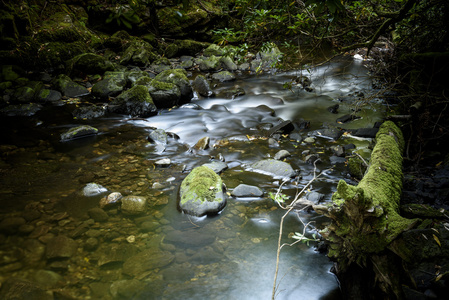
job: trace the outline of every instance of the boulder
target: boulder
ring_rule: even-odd
[[[74,240],[64,235],[60,235],[53,238],[47,243],[47,247],[46,256],[49,259],[71,258],[76,252],[78,247],[78,243]]]
[[[162,82],[154,79],[147,86],[152,99],[155,104],[157,108],[170,108],[179,104],[181,97],[181,92],[178,86],[173,83],[166,82]]]
[[[42,89],[36,94],[36,101],[45,103],[46,102],[53,102],[61,100],[62,96],[62,94],[58,91],[50,89],[44,89],[46,88]]]
[[[225,57],[221,57],[220,62],[221,60],[222,65],[226,70],[230,71],[234,71],[238,69],[238,67],[232,59],[228,56],[223,56]]]
[[[215,173],[220,174],[220,173],[228,168],[228,166],[225,162],[219,161],[212,161],[212,162],[204,164],[203,165],[213,170]]]
[[[82,125],[70,129],[62,134],[61,135],[61,142],[64,142],[88,136],[96,135],[98,133],[98,129],[88,125]]]
[[[273,159],[266,159],[255,163],[250,166],[254,171],[264,173],[275,177],[286,178],[290,178],[296,176],[296,172],[291,166],[291,165],[285,162]]]
[[[263,191],[258,187],[245,184],[240,184],[232,191],[231,195],[235,197],[262,197],[263,195]]]
[[[223,209],[226,204],[226,200],[223,188],[223,184],[221,178],[211,169],[205,166],[201,166],[192,170],[190,174],[184,179],[181,185],[180,190],[179,208],[184,212],[191,215],[196,216],[211,215],[219,213]]]
[[[215,56],[220,56],[224,55],[224,49],[220,48],[221,47],[215,44],[211,44],[209,47],[204,50],[204,56],[209,57],[214,55]]]
[[[133,117],[148,117],[156,113],[157,109],[153,101],[147,88],[141,85],[137,85],[122,93],[116,98],[112,101],[110,106],[110,110],[114,112],[131,115]]]
[[[220,69],[221,63],[219,58],[215,56],[210,56],[212,57],[203,58],[198,60],[197,62],[199,66],[200,71],[212,71]]]
[[[235,75],[228,71],[222,71],[217,73],[216,73],[212,75],[212,78],[221,82],[230,81],[235,80]]]
[[[74,74],[78,75],[79,74],[83,75],[92,74],[103,74],[107,71],[111,71],[114,70],[114,65],[103,56],[92,53],[85,53],[76,56],[68,61],[66,63],[69,74]]]
[[[144,212],[145,212],[146,208],[147,201],[146,197],[136,196],[126,196],[121,199],[122,204],[121,205],[121,209],[124,214],[131,215],[138,215]]]
[[[106,114],[106,109],[102,106],[91,105],[89,106],[85,106],[79,107],[72,112],[73,117],[79,119],[90,119],[102,117]]]
[[[209,97],[214,95],[214,93],[207,79],[202,75],[198,75],[193,82],[193,87],[200,95],[205,97]]]
[[[332,140],[337,140],[342,136],[343,132],[343,131],[337,128],[323,128],[310,133],[312,135],[318,137],[320,137]]]
[[[104,78],[96,83],[92,88],[92,94],[97,97],[102,98],[106,98],[117,95],[123,90],[127,83],[127,79],[124,72],[116,71],[118,72],[106,72]]]
[[[60,74],[54,79],[53,83],[56,89],[60,91],[64,96],[69,97],[76,97],[83,96],[89,94],[89,91],[83,86],[71,80],[71,78],[64,74]]]
[[[131,42],[127,49],[125,51],[120,61],[120,64],[132,64],[140,66],[145,66],[158,59],[158,56],[152,51],[153,47],[147,42],[140,40]]]
[[[32,116],[42,109],[42,105],[34,103],[29,103],[31,104],[26,104],[10,105],[1,109],[0,108],[0,113],[9,116]]]
[[[193,95],[193,91],[188,78],[187,77],[187,72],[183,69],[175,69],[171,70],[167,70],[163,71],[157,75],[154,79],[158,81],[175,84],[179,89],[181,93],[181,99],[186,102],[190,101]]]

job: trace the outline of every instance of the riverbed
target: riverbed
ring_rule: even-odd
[[[1,177],[1,219],[16,222],[14,226],[6,226],[0,236],[0,283],[12,278],[37,284],[34,288],[50,291],[55,299],[59,295],[69,295],[77,299],[269,299],[272,293],[280,220],[285,211],[268,196],[279,189],[291,199],[317,174],[324,171],[306,191],[320,194],[320,203],[329,202],[339,180],[349,180],[345,157],[337,157],[330,147],[354,144],[359,153],[369,153],[370,139],[358,138],[346,133],[335,141],[319,134],[323,126],[348,129],[369,128],[382,119],[387,108],[380,99],[373,97],[372,83],[363,61],[347,56],[315,68],[298,71],[258,74],[240,74],[235,81],[215,83],[216,98],[205,98],[198,95],[188,105],[159,111],[156,116],[140,119],[117,115],[91,120],[74,120],[69,113],[77,103],[68,103],[46,107],[38,114],[30,118],[8,117],[3,118]],[[276,299],[340,299],[338,281],[331,272],[332,262],[316,250],[317,242],[282,248]],[[178,189],[182,181],[193,168],[214,161],[225,161],[228,167],[220,174],[227,189],[227,206],[217,216],[196,218],[182,213],[177,208]],[[117,206],[106,209],[102,218],[94,214],[101,198],[111,192],[147,197],[148,201],[146,213],[138,216],[124,215]],[[308,238],[317,233],[328,220],[309,210],[296,210],[287,217],[282,242],[292,243],[291,234],[303,231],[303,224],[311,224],[305,231]],[[291,155],[284,159],[299,173],[288,181],[252,170],[249,165],[260,160],[274,157],[279,150],[287,150]],[[60,133],[78,124],[88,124],[99,129],[98,135],[61,143]],[[241,183],[260,187],[264,193],[263,197],[235,198],[229,194]],[[290,134],[266,135],[268,130],[286,119],[295,124],[296,138]],[[148,142],[147,135],[156,128],[169,133],[167,144]],[[108,191],[88,197],[81,193],[87,183],[97,183]],[[285,84],[301,76],[307,76],[313,84],[306,90],[294,85],[285,89]],[[361,118],[339,125],[337,118],[355,112]],[[225,98],[226,91],[234,88],[244,89],[245,95]],[[193,146],[204,137],[210,138],[209,148],[197,150]],[[307,158],[312,154],[319,156],[319,162],[312,164]],[[161,166],[156,161],[169,158],[169,166]],[[339,104],[338,114],[331,113],[328,108]],[[49,255],[49,247],[59,253],[55,256]],[[304,140],[317,130],[312,140]],[[61,236],[69,240],[55,242]]]

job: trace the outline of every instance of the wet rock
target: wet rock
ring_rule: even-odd
[[[300,133],[296,132],[292,133],[289,136],[290,139],[297,142],[297,143],[301,143],[303,140],[303,138]]]
[[[63,277],[57,273],[53,271],[47,270],[38,270],[34,275],[34,280],[41,286],[45,288],[50,288],[55,287],[60,280],[62,280]]]
[[[152,52],[153,48],[148,42],[141,40],[137,40],[130,42],[123,55],[119,63],[123,65],[126,64],[131,64],[141,66],[147,66],[152,62],[158,59],[158,56]]]
[[[331,156],[330,155],[329,160],[332,165],[338,164],[342,164],[346,163],[346,161],[345,157]]]
[[[34,98],[34,96],[36,92],[34,89],[28,86],[22,86],[24,87],[20,87],[15,90],[12,96],[13,99],[19,102],[31,102]]]
[[[140,226],[140,230],[143,232],[151,232],[157,229],[160,225],[161,224],[155,221],[144,221],[146,222],[142,222],[142,224]]]
[[[255,171],[260,172],[276,177],[286,178],[290,178],[296,176],[296,173],[291,166],[291,165],[285,162],[273,159],[266,159],[255,163],[251,165],[251,168]]]
[[[135,277],[138,277],[150,270],[163,267],[171,263],[174,259],[174,255],[166,251],[162,251],[158,249],[153,249],[149,248],[127,259],[123,265],[123,269],[122,272],[127,275]]]
[[[220,58],[221,63],[224,68],[225,69],[229,71],[234,71],[238,69],[238,67],[232,59],[228,56],[224,56]]]
[[[122,200],[121,209],[124,214],[131,215],[137,215],[143,213],[146,209],[147,199],[146,197],[138,196],[126,196],[122,198]]]
[[[97,196],[108,191],[106,188],[96,183],[88,183],[83,189],[81,193],[82,195],[86,197],[90,197]]]
[[[103,79],[94,84],[92,88],[92,94],[97,97],[104,99],[106,99],[109,97],[115,96],[122,92],[127,83],[127,80],[124,72],[118,71],[116,72],[106,72]]]
[[[219,97],[223,97],[223,98],[235,100],[234,99],[237,97],[245,95],[246,93],[244,89],[239,87],[234,87],[236,88],[232,88],[224,90],[219,93]]]
[[[73,75],[101,74],[103,74],[107,71],[111,71],[114,70],[114,65],[103,56],[92,53],[85,53],[76,56],[68,61],[67,62],[67,68],[69,73]]]
[[[165,57],[162,57],[153,62],[150,66],[149,69],[153,71],[154,73],[158,74],[168,70],[172,69],[172,65],[170,61]]]
[[[88,251],[93,251],[98,248],[99,244],[99,242],[97,238],[91,237],[87,239],[83,246],[84,249]]]
[[[106,109],[102,106],[90,105],[92,106],[83,106],[76,109],[72,112],[73,117],[79,119],[90,119],[102,117],[106,114]]]
[[[318,204],[324,199],[325,195],[314,191],[313,191],[306,194],[305,198],[315,204]]]
[[[151,81],[151,83],[147,85],[149,92],[153,101],[158,108],[169,108],[178,105],[180,101],[182,95],[180,90],[178,86],[172,83],[168,82],[162,82],[155,79]]]
[[[155,161],[155,165],[161,167],[167,167],[171,164],[171,160],[168,158],[165,158]]]
[[[143,80],[144,81],[150,79],[151,82],[151,79],[148,74],[148,73],[137,68],[135,69],[137,70],[132,70],[126,73],[127,82],[132,86],[136,85],[136,83],[142,81]],[[140,85],[144,85],[146,84],[142,84]]]
[[[334,105],[333,105],[327,108],[328,111],[334,114],[337,114],[338,113],[339,105],[340,104],[336,104]]]
[[[68,76],[64,74],[60,74],[54,79],[53,83],[56,89],[60,91],[64,96],[69,97],[78,97],[83,96],[89,94],[89,91],[83,86],[79,84],[72,81]]]
[[[62,96],[62,94],[58,91],[50,89],[45,89],[45,88],[41,90],[36,94],[36,101],[39,102],[45,103],[48,102],[53,102],[61,100]]]
[[[112,101],[110,106],[110,110],[114,112],[131,115],[133,117],[148,117],[156,113],[157,109],[153,101],[147,88],[141,85],[135,85],[135,86],[126,91],[122,93]]]
[[[108,195],[108,196],[101,199],[99,204],[100,206],[100,208],[111,207],[119,203],[122,198],[122,194],[119,192],[114,192]]]
[[[311,132],[310,134],[316,137],[320,137],[332,140],[337,140],[342,136],[343,132],[343,131],[337,128],[324,128]]]
[[[200,139],[193,147],[194,150],[199,151],[204,150],[209,148],[210,137],[204,137]]]
[[[98,256],[98,263],[97,261],[98,266],[104,266],[108,264],[117,263],[123,262],[129,258],[137,254],[137,249],[134,245],[128,244],[117,244],[113,243],[108,245],[104,244],[99,247],[95,254]]]
[[[212,75],[212,78],[221,82],[231,81],[236,79],[235,76],[235,75],[228,71],[223,71],[216,73]]]
[[[181,100],[185,102],[189,102],[193,95],[193,91],[189,81],[187,77],[187,72],[183,69],[175,69],[173,70],[168,70],[164,71],[157,75],[154,79],[155,80],[163,82],[171,83],[177,86],[181,92]]]
[[[29,281],[24,280],[17,278],[8,278],[2,285],[0,292],[0,299],[21,299],[44,300],[54,300],[53,296],[44,289],[40,287],[36,284]]]
[[[55,237],[50,240],[47,245],[46,256],[48,259],[71,258],[76,252],[78,247],[78,243],[74,240],[64,235],[59,236]]]
[[[202,75],[198,75],[193,82],[193,88],[202,96],[206,97],[210,97],[214,95],[214,93],[210,86],[210,85],[207,79]]]
[[[353,114],[348,114],[346,115],[345,115],[341,117],[340,117],[335,121],[340,124],[341,124],[349,122],[360,118],[360,117]]]
[[[291,156],[290,152],[289,152],[286,150],[281,150],[279,151],[275,154],[274,159],[279,160],[283,160],[283,159],[288,157]]]
[[[305,157],[304,161],[309,164],[314,164],[314,163],[319,161],[319,155],[317,154],[310,154]]]
[[[26,222],[25,218],[19,217],[7,217],[0,222],[0,232],[8,234],[12,234],[17,233],[18,229],[20,226],[25,224]]]
[[[149,133],[148,139],[149,142],[154,143],[162,144],[164,145],[168,143],[168,138],[166,132],[162,129],[156,129]]]
[[[42,109],[42,105],[34,103],[30,103],[30,104],[9,105],[1,109],[0,108],[0,113],[4,115],[11,116],[31,116],[35,115],[38,111]]]
[[[109,217],[107,213],[102,209],[97,207],[96,207],[88,210],[88,215],[97,222],[103,222],[107,221]]]
[[[275,138],[270,138],[269,137],[268,142],[269,147],[273,147],[276,148],[280,146],[278,142],[277,142]]]
[[[212,162],[204,164],[203,165],[213,170],[215,173],[220,174],[220,173],[228,168],[228,166],[225,162],[219,161],[212,161]]]
[[[351,133],[354,136],[366,138],[375,138],[379,128],[360,128]]]
[[[225,51],[224,49],[220,48],[221,47],[215,44],[211,44],[208,48],[205,49],[203,54],[207,57],[214,56],[220,56],[224,55]]]
[[[240,184],[232,191],[231,195],[235,197],[261,197],[263,196],[263,192],[259,187],[255,186],[248,185],[244,184]]]
[[[257,57],[260,57],[261,61],[261,67],[266,68],[273,68],[276,66],[277,62],[279,62],[282,57],[282,53],[279,49],[274,43],[270,43],[266,49],[260,51],[257,55]],[[256,67],[254,71],[258,70],[257,69]]]
[[[340,145],[336,145],[336,146],[331,147],[331,149],[334,154],[335,155],[339,157],[344,157],[345,155],[345,151],[344,147]]]
[[[89,136],[95,135],[98,133],[98,129],[88,125],[83,125],[76,127],[72,128],[65,132],[61,134],[61,142],[65,142],[80,138],[83,138]]]
[[[288,120],[286,121],[284,121],[274,126],[267,132],[267,136],[271,136],[276,133],[278,132],[282,133],[287,134],[293,131],[294,130],[294,126],[292,122]]]
[[[223,190],[223,184],[221,178],[211,169],[203,165],[192,170],[191,172],[183,181],[180,188],[180,195],[179,206],[182,211],[193,216],[202,216],[208,214],[216,214],[223,209],[226,204],[226,199]]]
[[[204,71],[202,72],[209,71],[214,71],[219,69],[221,64],[220,59],[213,55],[213,56],[208,57],[200,59],[197,62],[199,66],[200,71]]]
[[[110,293],[114,298],[115,299],[135,299],[135,295],[136,296],[141,293],[142,290],[144,289],[145,285],[140,282],[141,281],[134,279],[130,279],[132,280],[121,280],[113,282],[110,287]]]

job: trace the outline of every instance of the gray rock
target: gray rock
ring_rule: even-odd
[[[306,156],[304,160],[306,162],[309,164],[313,164],[319,160],[319,155],[317,154],[310,154]]]
[[[154,162],[155,165],[161,167],[167,167],[171,164],[171,160],[168,158],[164,158],[159,160],[158,160]]]
[[[308,137],[304,139],[304,142],[310,144],[315,143],[315,139],[312,137]]]
[[[162,129],[156,129],[149,133],[148,139],[151,143],[155,143],[162,144],[164,145],[168,143],[168,138],[166,132]]]
[[[71,59],[66,63],[68,67],[67,67],[70,74],[76,74],[80,73],[85,75],[88,74],[102,74],[106,72],[106,71],[110,71],[114,70],[114,65],[103,56],[92,53],[84,53],[79,55],[78,55]]]
[[[89,94],[89,91],[84,87],[79,84],[72,81],[68,76],[64,74],[60,74],[55,78],[53,83],[56,89],[60,91],[64,96],[69,97],[76,97],[83,96]]]
[[[155,80],[163,82],[175,84],[181,92],[181,100],[186,102],[190,101],[193,95],[193,91],[188,78],[187,77],[187,72],[183,69],[176,69],[172,70],[168,70],[164,71],[157,75],[154,79]]]
[[[215,56],[211,56],[211,57],[200,59],[198,62],[199,67],[200,71],[211,71],[218,70],[220,67],[221,63],[219,59]]]
[[[41,286],[47,288],[51,288],[55,286],[63,277],[57,273],[49,270],[38,270],[34,275],[34,280]]]
[[[331,147],[332,152],[337,156],[340,157],[344,157],[345,155],[345,151],[344,147],[340,145],[336,145],[336,146]]]
[[[314,204],[318,204],[323,200],[325,195],[314,191],[307,193],[305,198],[310,201],[314,203]]]
[[[36,101],[41,102],[53,102],[61,100],[62,96],[62,94],[58,91],[50,89],[41,89],[36,95]]]
[[[204,150],[209,148],[210,137],[204,137],[199,140],[198,141],[192,148],[198,151]]]
[[[96,183],[89,183],[83,188],[82,193],[82,195],[87,197],[91,197],[100,195],[108,191],[106,188]]]
[[[42,105],[34,103],[30,103],[28,104],[8,105],[0,110],[0,113],[9,116],[31,116],[35,115],[38,111],[42,109]]]
[[[88,215],[97,222],[103,222],[107,221],[109,217],[107,213],[102,209],[98,207],[96,207],[88,210]]]
[[[224,90],[219,93],[219,96],[228,99],[234,99],[237,97],[244,95],[246,93],[244,89],[239,87],[234,87],[236,88],[232,88]]]
[[[129,280],[121,280],[113,282],[110,287],[110,293],[113,297],[115,299],[135,299],[135,295],[136,297],[142,291],[145,286],[145,285],[140,282],[140,281],[136,279],[133,279]]]
[[[157,109],[152,99],[148,90],[145,86],[139,85],[135,85],[135,86],[126,91],[122,93],[112,101],[110,106],[110,110],[114,112],[130,115],[134,117],[148,117],[156,113]]]
[[[179,104],[182,95],[180,90],[178,86],[173,83],[167,82],[162,82],[155,79],[146,85],[153,101],[158,108],[170,108]]]
[[[5,279],[7,280],[3,283],[0,292],[0,299],[21,299],[44,300],[53,300],[54,298],[52,294],[47,293],[47,291],[36,284],[28,281],[13,277]]]
[[[290,152],[289,152],[286,150],[281,150],[279,151],[275,154],[274,159],[279,160],[283,160],[283,159],[288,157],[291,156]]]
[[[119,203],[123,196],[122,195],[120,192],[114,192],[105,197],[103,197],[100,201],[99,206],[100,204],[100,208],[109,207],[111,207]]]
[[[346,162],[346,158],[345,157],[331,156],[330,155],[329,160],[332,165],[339,164],[344,164]]]
[[[208,214],[216,214],[222,210],[226,204],[226,199],[223,190],[223,184],[221,178],[211,169],[203,165],[192,170],[191,172],[183,181],[180,188],[180,195],[179,206],[182,211],[193,216],[202,216]]]
[[[296,173],[291,166],[291,165],[285,162],[273,159],[266,159],[255,163],[251,165],[251,168],[255,171],[261,172],[275,177],[288,178],[290,178],[296,176]]]
[[[62,235],[53,238],[48,242],[47,247],[46,256],[48,259],[65,258],[69,258],[73,256],[76,252],[78,247],[78,243],[74,240],[66,236]]]
[[[115,96],[122,92],[127,83],[127,79],[124,72],[118,71],[116,72],[106,72],[104,78],[96,83],[92,88],[92,94],[97,97],[102,98],[107,98],[111,96]]]
[[[362,118],[353,114],[348,114],[346,115],[345,115],[336,119],[336,122],[340,124],[346,123],[357,119]]]
[[[124,214],[131,215],[137,215],[143,213],[146,209],[147,199],[146,197],[138,196],[126,196],[122,198],[122,200],[121,209]]]
[[[228,71],[223,71],[216,73],[212,75],[212,78],[221,82],[231,81],[236,79],[235,76],[235,75]]]
[[[356,130],[351,134],[354,136],[366,138],[375,138],[379,128],[360,128]]]
[[[12,234],[16,233],[16,232],[20,226],[25,224],[26,222],[25,218],[19,217],[7,217],[0,222],[0,232],[2,232],[8,234]]]
[[[310,134],[316,137],[320,137],[336,141],[337,140],[342,136],[343,132],[343,131],[337,128],[322,128],[324,129],[319,129],[312,132]]]
[[[98,129],[88,125],[83,125],[76,127],[72,128],[65,132],[61,134],[61,142],[64,142],[80,138],[83,138],[89,136],[95,135],[98,133]]]
[[[225,162],[219,161],[212,161],[212,162],[204,164],[203,165],[213,170],[215,173],[220,174],[220,173],[228,168],[228,166]]]
[[[222,56],[220,60],[224,68],[229,71],[234,71],[238,69],[238,67],[232,59],[228,56]]]
[[[204,56],[208,57],[213,56],[222,56],[224,53],[225,52],[224,49],[220,48],[221,47],[215,44],[211,44],[209,47],[204,50]]]
[[[98,266],[104,266],[108,264],[114,263],[118,263],[123,262],[129,258],[137,254],[137,249],[135,245],[129,244],[117,244],[114,243],[110,244],[105,244],[101,245],[96,252],[96,254],[98,257],[98,263],[97,261]]]
[[[240,184],[232,191],[231,195],[235,197],[261,197],[263,196],[263,192],[259,187],[255,186],[248,185],[244,184]]]
[[[127,275],[137,277],[149,271],[157,268],[161,268],[171,263],[174,259],[174,255],[166,251],[162,251],[158,249],[153,249],[149,248],[127,259],[123,265],[122,272]]]
[[[198,75],[193,82],[193,88],[202,96],[206,97],[210,97],[214,95],[214,93],[210,86],[210,85],[207,79],[202,75]]]
[[[31,102],[34,98],[34,96],[36,92],[32,87],[26,86],[22,86],[24,87],[20,87],[15,90],[12,96],[16,101],[23,102]]]
[[[106,109],[102,106],[91,105],[89,106],[83,106],[76,109],[72,112],[73,117],[79,119],[90,119],[102,117],[106,114]]]

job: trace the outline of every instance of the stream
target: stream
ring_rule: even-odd
[[[284,212],[268,195],[280,189],[292,199],[320,171],[326,170],[307,190],[321,194],[321,203],[329,202],[339,180],[344,179],[350,181],[344,158],[334,156],[330,146],[354,144],[358,153],[369,153],[370,139],[357,138],[345,134],[336,141],[317,136],[312,142],[298,141],[287,134],[279,135],[271,144],[262,132],[286,119],[298,124],[304,120],[310,122],[310,128],[295,131],[305,138],[325,124],[346,129],[369,128],[382,119],[387,107],[377,98],[362,102],[356,97],[346,100],[351,95],[362,92],[366,96],[373,94],[371,79],[363,62],[349,57],[343,57],[309,70],[256,75],[238,75],[235,81],[219,83],[214,87],[217,97],[209,98],[196,97],[191,103],[177,108],[161,110],[156,116],[144,119],[130,119],[122,114],[91,120],[74,120],[69,113],[77,103],[46,107],[33,117],[2,117],[0,178],[1,182],[0,233],[0,283],[12,278],[36,284],[33,288],[51,291],[54,299],[67,295],[79,299],[270,299],[273,285],[280,220]],[[282,249],[276,299],[340,299],[338,280],[331,272],[332,262],[316,250],[316,241],[309,244],[300,243]],[[181,213],[177,208],[178,189],[182,181],[193,168],[212,161],[218,161],[221,156],[229,167],[220,174],[227,188],[228,195],[226,208],[218,216],[197,218]],[[94,213],[102,197],[117,190],[126,195],[144,196],[148,199],[147,210],[142,216],[126,216],[116,207],[105,209],[106,214],[99,216]],[[300,175],[286,182],[268,175],[255,172],[248,167],[253,163],[274,156],[280,150],[287,150],[292,155],[285,159]],[[286,217],[282,242],[292,243],[291,233],[304,231],[304,224],[311,223],[305,232],[309,238],[327,223],[327,219],[311,211],[297,211]],[[63,143],[59,141],[60,133],[78,124],[88,124],[99,129],[98,135]],[[264,196],[257,198],[233,198],[229,193],[241,183],[257,186],[264,191]],[[312,82],[313,91],[306,91],[297,87],[286,88],[282,85],[300,75],[307,76]],[[168,144],[149,143],[146,136],[157,127],[169,133]],[[80,192],[86,184],[92,181],[104,187],[110,192],[87,197]],[[336,118],[352,113],[355,108],[361,118],[344,124],[336,124]],[[193,146],[203,137],[210,137],[210,148],[194,151]],[[237,87],[243,89],[246,94],[232,99],[220,96]],[[317,154],[321,159],[315,166],[305,161],[308,154]],[[157,166],[156,161],[166,158],[171,159],[168,167]],[[328,107],[339,103],[338,115],[329,112]]]

